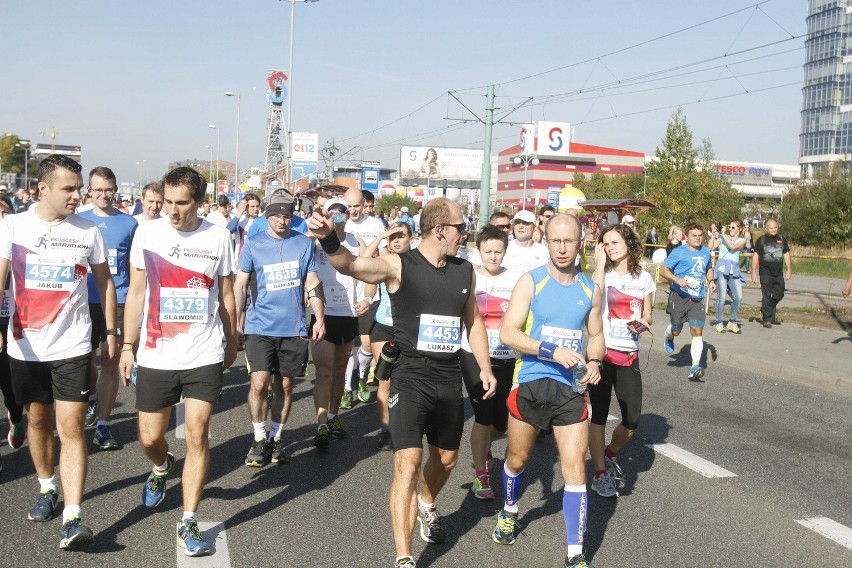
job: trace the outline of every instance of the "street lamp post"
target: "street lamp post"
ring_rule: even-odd
[[[239,147],[240,125],[240,117],[241,95],[235,92],[227,91],[224,96],[232,97],[236,97],[237,101],[237,120],[236,143],[235,163],[234,192],[236,196],[239,190],[238,183],[239,185]]]
[[[213,182],[213,149],[211,145],[205,145],[205,148],[210,151],[210,156],[208,164],[209,164],[209,169],[208,182],[211,183]]]
[[[292,184],[292,121],[293,83],[293,66],[295,18],[295,6],[296,2],[315,2],[319,0],[289,0],[291,5],[290,18],[290,32],[289,55],[288,77],[289,87],[288,101],[287,120],[287,186],[288,190],[293,191]]]
[[[215,177],[214,194],[218,196],[218,183],[219,179],[218,177],[220,169],[220,131],[216,124],[209,124],[208,127],[215,130],[217,135],[216,158],[216,170]]]
[[[534,166],[540,165],[540,161],[537,156],[525,155],[520,155],[512,158],[512,163],[517,166],[523,164],[524,168],[523,189],[523,200],[521,209],[526,209],[527,176],[528,172],[528,167],[531,163]]]
[[[28,162],[30,158],[29,154],[30,148],[30,142],[27,140],[20,140],[16,145],[21,148],[25,151],[25,157],[24,164],[25,168],[24,177],[24,189],[29,192],[28,166]]]

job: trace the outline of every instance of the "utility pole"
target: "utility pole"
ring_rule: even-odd
[[[484,153],[481,179],[480,198],[479,227],[483,227],[488,224],[490,212],[491,156],[492,135],[494,102],[494,85],[489,85],[487,91],[485,125]]]

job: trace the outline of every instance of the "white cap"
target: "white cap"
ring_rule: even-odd
[[[408,207],[406,206],[402,206],[400,210],[401,213],[408,213],[409,211]]]
[[[513,223],[517,221],[534,224],[535,222],[535,215],[531,212],[526,210],[522,210],[515,214],[511,221]]]
[[[635,218],[629,214],[622,216],[621,224],[622,223],[633,223],[635,222]]]
[[[328,199],[325,204],[325,210],[329,212],[331,208],[335,206],[342,207],[344,212],[348,212],[348,206],[345,200],[341,197],[333,197],[335,198]]]

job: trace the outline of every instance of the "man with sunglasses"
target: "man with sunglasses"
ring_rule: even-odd
[[[108,335],[115,335],[118,343],[122,342],[121,324],[124,314],[124,306],[129,286],[129,254],[138,223],[134,218],[120,211],[114,206],[117,189],[116,176],[109,167],[96,167],[90,171],[88,192],[91,196],[93,208],[78,214],[96,225],[100,231],[106,244],[109,269],[115,284],[117,302],[116,313],[117,326],[111,330],[107,328],[99,294],[92,275],[88,276],[89,306],[92,323],[91,337],[92,355],[89,401],[84,424],[88,427],[97,426],[92,443],[101,450],[117,450],[121,448],[120,443],[113,437],[110,426],[111,413],[117,396],[119,383],[118,356],[107,363],[101,362],[100,373],[96,372],[95,355],[99,346],[104,354],[104,344]]]
[[[463,430],[464,412],[459,354],[463,329],[468,330],[470,345],[481,370],[480,376],[487,399],[494,395],[497,383],[491,369],[486,331],[475,300],[475,277],[470,263],[455,256],[467,229],[460,206],[444,197],[429,200],[421,215],[422,239],[418,248],[406,253],[375,257],[353,256],[334,229],[331,213],[315,207],[309,226],[332,265],[340,272],[372,284],[386,283],[394,309],[394,339],[402,352],[393,369],[389,402],[390,426],[394,451],[394,476],[390,492],[390,515],[397,556],[394,565],[399,568],[414,568],[416,564],[411,553],[415,501],[421,537],[427,543],[442,543],[446,536],[434,502],[456,464]],[[429,456],[424,466],[421,492],[415,497],[418,476],[421,470],[424,431],[427,439]]]
[[[509,242],[504,261],[504,266],[508,269],[523,273],[547,264],[549,259],[547,247],[533,239],[536,217],[531,211],[521,210],[512,219],[512,230],[515,238]]]
[[[549,219],[553,217],[556,213],[554,207],[550,205],[543,205],[539,211],[538,224],[534,230],[533,235],[533,240],[538,243],[543,243],[544,239],[544,227]]]

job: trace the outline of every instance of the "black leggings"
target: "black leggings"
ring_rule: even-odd
[[[642,401],[642,384],[638,358],[630,367],[620,366],[604,361],[601,371],[601,379],[597,385],[590,385],[589,394],[592,410],[591,422],[598,425],[606,425],[613,387],[620,407],[622,418],[622,425],[629,430],[635,430],[638,426],[640,421]]]
[[[23,413],[23,407],[17,404],[11,385],[11,374],[6,339],[8,323],[8,319],[5,318],[0,321],[0,328],[2,328],[3,344],[3,348],[0,352],[0,389],[4,398],[4,403],[8,411],[12,422],[17,423],[22,419]]]
[[[506,403],[511,390],[515,363],[515,359],[491,359],[491,370],[497,380],[497,388],[494,396],[488,399],[483,399],[484,389],[480,377],[480,368],[472,353],[462,350],[460,360],[462,373],[468,396],[474,411],[475,422],[485,426],[492,426],[500,432],[505,432],[508,424],[508,409]]]

